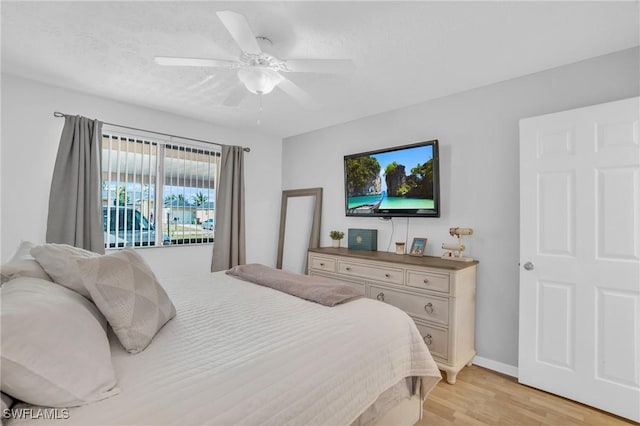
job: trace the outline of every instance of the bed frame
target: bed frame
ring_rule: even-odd
[[[423,402],[418,394],[411,396],[411,398],[403,400],[390,410],[374,424],[377,426],[390,425],[396,425],[411,426],[418,422],[422,417],[422,408]]]

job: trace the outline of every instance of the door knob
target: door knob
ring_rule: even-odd
[[[531,262],[526,262],[523,266],[525,270],[530,271],[534,269],[535,267],[535,265]]]

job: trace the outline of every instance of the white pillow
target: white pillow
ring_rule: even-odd
[[[83,280],[83,284],[88,290],[92,299],[110,324],[124,348],[131,353],[137,353],[146,348],[160,328],[176,314],[175,307],[149,267],[133,249],[126,249],[111,254],[75,260]]]
[[[95,257],[99,255],[90,251],[64,244],[55,244],[51,243],[34,247],[31,250],[31,254],[56,283],[75,291],[91,300],[89,293],[82,283],[82,278],[78,269],[75,261],[80,258]]]
[[[31,277],[40,278],[45,280],[52,281],[51,277],[49,276],[36,260],[31,256],[30,251],[35,245],[33,243],[26,241],[21,241],[15,252],[8,262],[1,266],[1,274],[0,281],[2,284],[14,278],[23,277]]]
[[[16,399],[39,406],[62,407],[78,406],[103,399],[119,393],[112,364],[109,344],[105,329],[106,325],[99,311],[90,301],[74,292],[54,283],[35,278],[20,277],[8,282],[0,289],[1,301],[0,319],[2,324],[0,378],[2,391]]]

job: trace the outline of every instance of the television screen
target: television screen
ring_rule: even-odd
[[[345,188],[345,208],[347,216],[405,217],[411,216],[439,217],[439,172],[438,141],[434,140],[415,144],[344,156]]]

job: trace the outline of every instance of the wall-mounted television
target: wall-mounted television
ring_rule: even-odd
[[[376,217],[440,217],[439,161],[438,140],[434,140],[407,145],[344,156],[345,210],[347,216]]]

